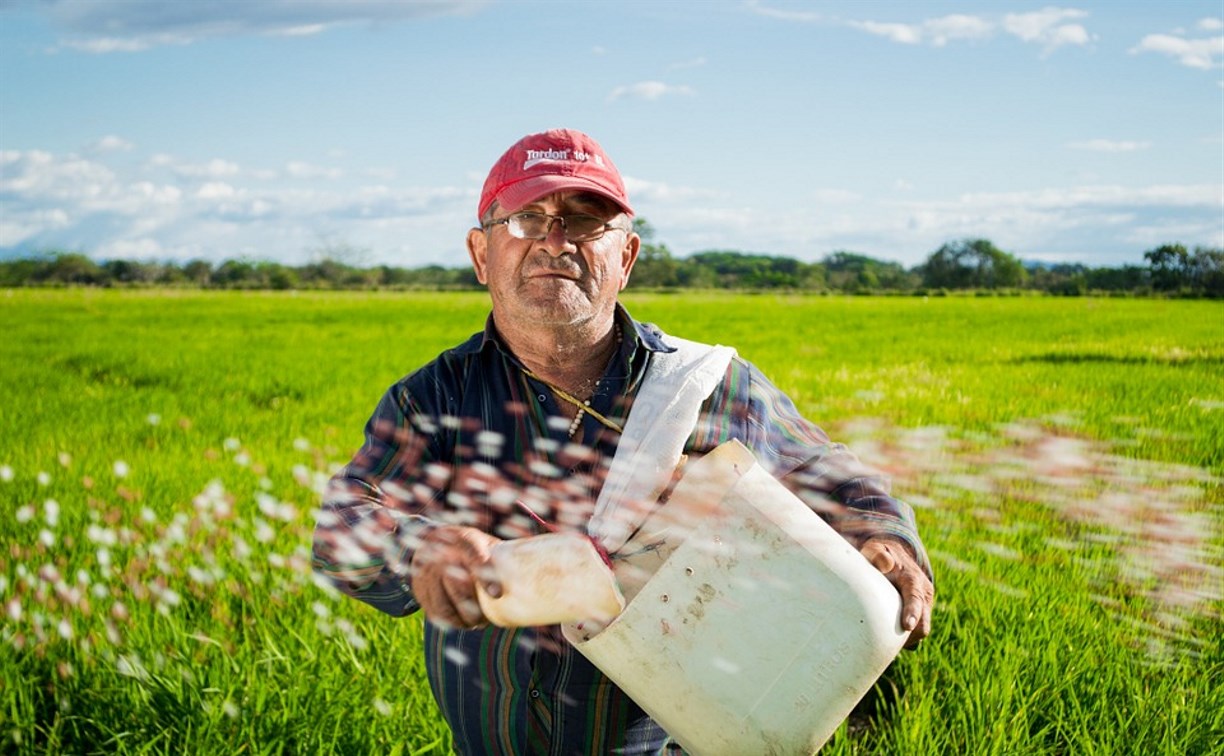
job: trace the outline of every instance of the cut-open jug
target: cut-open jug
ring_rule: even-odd
[[[614,558],[614,570],[627,605],[610,624],[563,624],[564,636],[693,754],[811,754],[823,745],[901,649],[908,635],[900,626],[900,597],[895,589],[861,554],[758,463],[747,448],[732,440],[690,465],[672,493]]]

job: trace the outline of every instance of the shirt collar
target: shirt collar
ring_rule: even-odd
[[[676,351],[676,347],[666,344],[663,340],[664,333],[654,324],[635,321],[619,301],[616,305],[615,317],[621,327],[624,337],[621,349],[621,357],[628,360],[639,345],[651,352],[664,352],[668,353]],[[473,352],[481,351],[487,348],[494,348],[510,359],[517,363],[518,361],[506,346],[496,329],[492,313],[487,318],[482,337],[479,341],[475,339],[464,345]]]

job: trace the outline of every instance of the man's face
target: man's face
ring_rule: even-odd
[[[613,311],[618,294],[626,285],[640,246],[640,237],[628,231],[610,229],[599,239],[582,242],[567,241],[561,222],[554,221],[546,238],[537,240],[520,239],[513,236],[505,224],[473,229],[468,234],[468,247],[478,281],[488,286],[495,318],[500,324],[577,325]],[[629,228],[630,223],[613,203],[597,195],[575,191],[565,191],[543,197],[516,210],[554,215],[586,214],[596,216],[619,227]],[[510,215],[497,209],[494,220]]]

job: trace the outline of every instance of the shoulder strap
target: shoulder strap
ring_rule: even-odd
[[[654,507],[656,501],[670,483],[673,472],[681,458],[685,443],[691,434],[700,408],[722,379],[735,352],[734,348],[708,345],[668,336],[667,343],[677,348],[675,352],[655,352],[632,407],[587,531],[609,552],[613,553],[623,545]]]

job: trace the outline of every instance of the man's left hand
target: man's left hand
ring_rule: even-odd
[[[859,551],[897,588],[902,600],[901,624],[904,630],[911,631],[905,647],[913,648],[931,632],[931,613],[934,600],[934,589],[932,581],[921,568],[910,548],[897,539],[886,537],[873,537],[863,544]]]

